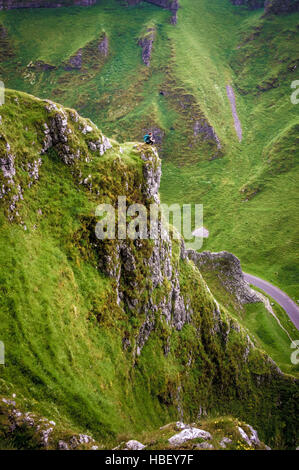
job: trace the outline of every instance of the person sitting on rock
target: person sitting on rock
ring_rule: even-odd
[[[144,141],[146,144],[153,145],[155,142],[153,136],[151,132],[150,132],[144,136]]]

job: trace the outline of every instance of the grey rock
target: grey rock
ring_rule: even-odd
[[[70,58],[68,62],[64,67],[64,69],[68,71],[75,70],[80,70],[82,66],[82,49],[80,49],[71,57]]]
[[[80,445],[87,444],[94,442],[94,440],[91,436],[83,434],[78,434],[80,435],[75,435],[71,437],[69,441],[69,445],[71,449],[75,449],[79,447]]]
[[[251,446],[251,442],[248,436],[244,430],[239,426],[238,425],[238,430],[240,434],[242,439],[245,440],[246,443],[250,446]]]
[[[249,438],[251,443],[257,446],[259,446],[261,443],[259,437],[258,439],[258,434],[256,430],[250,425],[248,423],[247,427],[250,429],[250,433]]]
[[[61,440],[59,440],[58,445],[58,449],[61,450],[69,450],[69,447],[67,443]]]
[[[109,49],[109,44],[108,37],[105,33],[100,41],[98,45],[98,48],[99,52],[102,56],[107,57]]]
[[[16,173],[14,162],[15,160],[15,156],[9,153],[8,153],[7,156],[8,157],[0,158],[0,165],[4,178],[6,178],[10,180],[12,180]],[[8,143],[7,151],[9,152],[10,148],[9,144]]]
[[[152,152],[147,154],[141,154],[141,158],[144,162],[143,171],[144,180],[143,191],[144,194],[147,199],[153,198],[158,205],[160,201],[158,193],[160,185],[161,175],[161,164],[159,160],[158,154],[154,148],[152,148]]]
[[[182,430],[187,428],[188,426],[181,421],[177,421],[179,422],[176,422],[176,429],[178,430]]]
[[[142,47],[142,57],[143,61],[146,66],[150,66],[151,54],[155,36],[155,29],[151,28],[150,27],[147,31],[147,35],[142,38],[138,41],[138,45]]]
[[[194,135],[196,137],[202,134],[205,140],[209,139],[214,140],[217,144],[217,148],[221,150],[221,144],[219,139],[215,131],[211,125],[204,119],[198,119],[200,120],[196,120],[193,127]]]
[[[136,440],[131,440],[126,443],[126,449],[129,450],[143,450],[145,447],[146,446]]]
[[[189,427],[191,428],[186,428],[184,429],[179,433],[175,435],[168,439],[168,440],[171,445],[175,445],[175,446],[183,444],[184,442],[198,438],[207,439],[207,440],[212,438],[211,434],[208,432],[197,428]]]
[[[69,118],[74,122],[79,123],[79,128],[84,135],[97,130],[96,126],[90,121],[80,120],[78,113],[71,111],[68,116],[65,110],[59,107],[54,103],[46,99],[46,109],[51,115],[49,126],[44,123],[44,132],[45,136],[41,153],[44,154],[50,147],[55,147],[59,156],[66,165],[71,165],[81,158],[81,154],[80,149],[72,150],[68,144],[69,140],[69,136],[72,132],[68,122]],[[95,142],[92,141],[88,142],[89,149],[93,151],[99,151],[100,155],[104,155],[105,152],[112,147],[108,137],[102,136]],[[90,155],[84,157],[86,161],[90,161]]]
[[[260,446],[261,443],[258,437],[258,433],[257,432],[252,426],[247,424],[248,429],[249,427],[250,433],[250,434],[245,432],[244,429],[239,426],[238,427],[239,432],[242,438],[243,439],[244,439],[249,446]]]

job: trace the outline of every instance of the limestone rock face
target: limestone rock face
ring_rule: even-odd
[[[55,439],[53,436],[56,425],[55,422],[46,418],[38,416],[31,412],[25,412],[18,409],[15,401],[7,398],[2,398],[0,404],[2,408],[1,411],[3,415],[8,416],[6,433],[11,436],[17,435],[19,432],[23,433],[31,429],[34,434],[35,438],[38,447],[46,449],[50,446],[53,446]],[[63,450],[76,449],[83,445],[90,444],[96,441],[91,436],[84,434],[80,434],[78,435],[74,435],[66,442],[59,439],[57,446],[59,450]]]
[[[221,144],[219,139],[215,131],[211,125],[204,119],[200,119],[195,121],[193,128],[195,138],[196,137],[200,135],[200,134],[204,136],[205,139],[209,139],[214,140],[217,144],[217,148],[219,149],[221,148]]]
[[[148,30],[146,35],[138,41],[138,46],[139,44],[142,48],[142,59],[144,63],[146,66],[150,66],[151,54],[155,36],[155,29],[152,28],[148,29]]]
[[[131,440],[126,443],[126,449],[129,450],[143,450],[145,447],[146,446],[136,440]]]
[[[261,300],[258,294],[253,291],[245,280],[244,277],[239,259],[234,255],[228,252],[224,251],[217,253],[213,253],[209,251],[198,253],[193,250],[188,250],[187,252],[188,256],[200,270],[205,268],[210,269],[216,272],[218,277],[226,290],[235,296],[240,305],[248,303],[260,302]]]
[[[76,53],[76,54],[72,56],[69,60],[68,64],[65,66],[65,70],[68,70],[81,69],[82,65],[82,49],[79,49]]]
[[[170,236],[165,230],[163,223],[159,219],[153,228],[153,238],[150,242],[138,238],[134,240],[118,240],[108,249],[103,242],[99,241],[98,246],[100,254],[99,268],[116,281],[116,294],[118,304],[145,315],[145,319],[140,328],[136,341],[136,353],[138,356],[156,325],[156,317],[159,311],[170,327],[181,330],[184,324],[190,321],[192,310],[189,300],[182,295],[179,277],[179,265],[172,262],[173,248],[173,243]],[[146,152],[141,152],[141,158],[143,162],[143,183],[141,189],[146,206],[151,203],[159,204],[159,189],[161,173],[161,162],[155,149],[151,148]],[[142,288],[148,291],[146,298],[140,297],[140,287],[138,281],[138,271],[147,269],[146,286]],[[166,285],[164,292],[159,299],[155,299],[155,289],[162,288]],[[181,240],[180,245],[180,258],[185,260],[186,256],[184,244]],[[140,262],[139,253],[149,249],[144,259]]]
[[[250,429],[250,435],[247,434],[244,430],[244,429],[239,426],[238,429],[241,436],[243,440],[245,440],[248,445],[251,446],[259,446],[261,442],[259,440],[257,431],[253,429],[253,427],[249,425],[246,426]]]
[[[109,48],[109,44],[108,37],[105,33],[100,41],[98,45],[98,49],[101,55],[103,55],[105,58],[108,54]]]
[[[109,42],[108,37],[105,32],[100,37],[95,40],[90,41],[85,47],[79,49],[69,58],[68,62],[64,63],[63,66],[64,70],[68,71],[77,70],[81,70],[88,62],[90,56],[92,56],[94,61],[94,67],[99,66],[108,55],[109,49]],[[44,66],[43,70],[47,69],[45,67]],[[48,69],[50,69],[49,65]]]
[[[184,429],[179,433],[175,435],[168,439],[169,443],[173,445],[180,445],[187,441],[199,438],[208,440],[212,438],[211,434],[208,432],[197,428],[189,427],[191,428],[186,428]]]
[[[224,437],[223,437],[219,444],[221,448],[226,448],[227,445],[232,443],[232,440],[230,438]]]
[[[63,162],[68,165],[72,164],[81,157],[81,152],[79,148],[74,148],[70,143],[72,132],[70,124],[71,120],[75,122],[79,122],[79,115],[75,112],[71,112],[69,116],[65,110],[49,100],[45,100],[47,104],[45,107],[50,115],[50,125],[44,124],[44,132],[45,136],[43,145],[42,154],[46,152],[50,148],[54,146]],[[98,151],[100,155],[103,155],[111,146],[109,139],[102,135],[96,142],[90,141],[88,144],[90,151]],[[85,136],[95,130],[95,127],[88,125],[86,121],[82,120],[79,124],[79,129]]]

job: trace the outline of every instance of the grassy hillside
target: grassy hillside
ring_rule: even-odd
[[[103,263],[107,255],[114,261],[115,242],[98,242],[94,235],[94,208],[100,202],[114,202],[121,189],[125,190],[129,202],[146,202],[143,192],[145,159],[149,157],[154,169],[158,163],[152,150],[130,144],[120,145],[114,140],[104,154],[89,152],[90,140],[103,139],[102,134],[92,123],[77,116],[73,110],[56,109],[49,103],[19,92],[7,91],[5,105],[1,108],[2,125],[1,151],[11,178],[1,174],[1,225],[0,229],[1,287],[1,303],[0,310],[1,338],[6,348],[6,365],[1,367],[0,396],[8,399],[14,392],[19,408],[54,420],[61,435],[82,432],[92,434],[103,447],[113,447],[124,435],[135,436],[143,431],[147,432],[176,419],[183,412],[185,421],[195,420],[201,408],[211,417],[229,415],[243,419],[258,428],[262,440],[277,447],[295,447],[297,385],[291,377],[281,375],[263,351],[250,345],[247,329],[242,329],[224,308],[218,309],[198,271],[181,254],[180,242],[174,240],[169,258],[173,271],[178,277],[182,296],[188,303],[191,315],[180,331],[167,322],[162,314],[159,302],[169,291],[171,283],[166,277],[153,289],[148,264],[153,248],[150,240],[136,246],[126,240],[127,247],[135,257],[133,275],[123,269],[119,288],[113,276],[108,276]],[[52,130],[57,114],[67,120],[68,149],[57,143],[46,152],[40,154],[49,126]],[[154,321],[154,330],[145,343],[140,356],[136,352],[139,332],[146,319],[146,308],[149,295],[155,303],[148,314]],[[0,416],[0,446],[24,447],[24,434],[6,440],[7,415],[1,399]],[[81,154],[72,161],[65,159],[78,149]],[[115,292],[122,288],[123,300],[118,304]]]
[[[159,150],[163,158],[162,198],[164,202],[198,202],[204,204],[205,225],[211,232],[203,247],[214,251],[224,249],[231,251],[241,258],[244,269],[277,284],[294,298],[298,297],[298,265],[295,259],[298,221],[297,163],[298,109],[290,102],[291,82],[296,79],[298,13],[261,18],[262,10],[250,12],[222,0],[194,2],[190,0],[181,0],[177,27],[169,24],[170,13],[152,5],[144,3],[136,7],[125,8],[114,0],[104,1],[92,7],[0,12],[0,21],[5,29],[2,38],[1,76],[7,86],[57,100],[66,105],[76,107],[83,115],[92,119],[109,135],[122,140],[140,139],[145,128],[152,128],[163,140]],[[156,30],[150,68],[141,61],[141,47],[136,44],[149,27]],[[226,93],[227,83],[234,87],[238,112],[243,130],[243,142],[238,142]],[[219,150],[214,140],[194,131],[195,122],[202,120],[213,127],[223,147]],[[109,38],[109,54],[99,59],[96,55],[94,42],[104,34]],[[83,51],[83,64],[80,70],[65,71],[65,64],[81,47]]]

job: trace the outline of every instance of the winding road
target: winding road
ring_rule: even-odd
[[[262,279],[252,275],[244,273],[245,280],[251,284],[261,289],[274,299],[286,312],[293,323],[299,331],[299,308],[294,301],[281,290],[275,286],[268,282]]]

